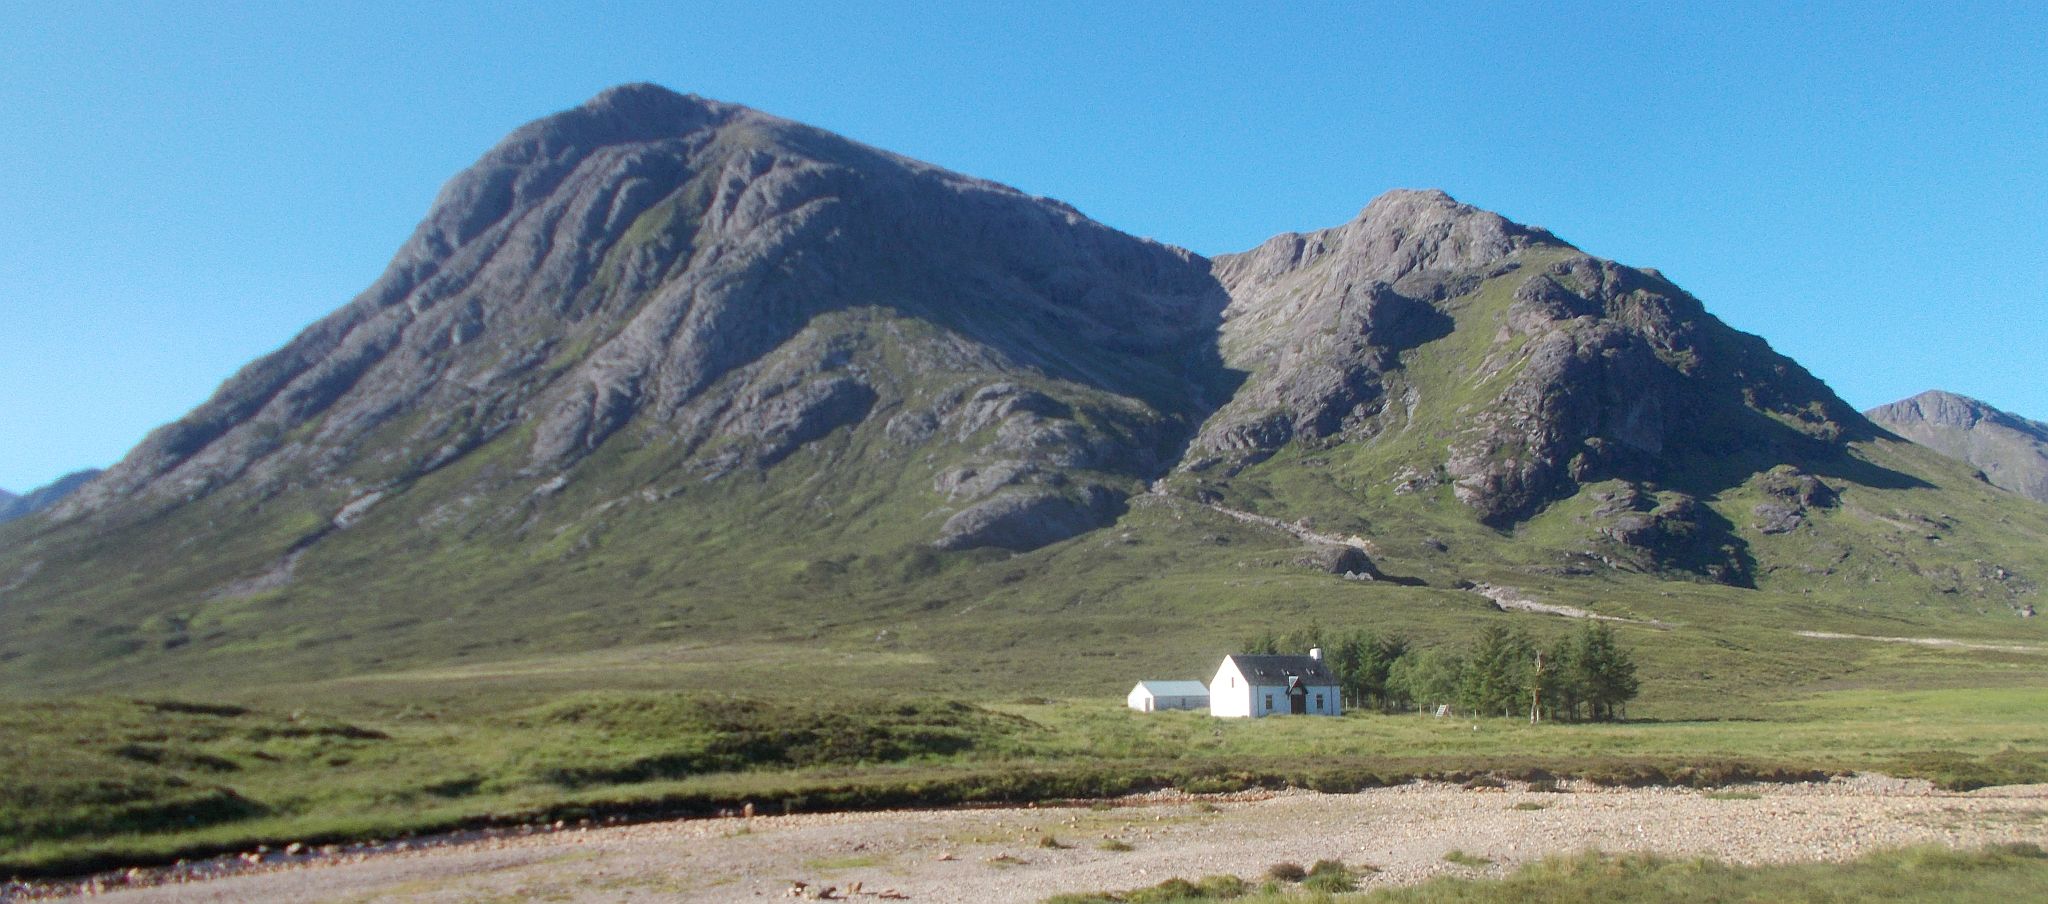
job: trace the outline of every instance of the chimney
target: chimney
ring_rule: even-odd
[[[1323,661],[1323,652],[1321,648],[1312,648],[1309,653],[1310,658],[1319,662]]]

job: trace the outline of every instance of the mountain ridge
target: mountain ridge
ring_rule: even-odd
[[[64,475],[45,485],[21,494],[0,490],[0,523],[15,520],[51,508],[101,473],[101,469],[82,469]]]
[[[2022,541],[2048,532],[2031,512],[2013,529],[1961,469],[1895,441],[1762,339],[1730,328],[1659,273],[1596,258],[1551,235],[1429,190],[1388,191],[1347,222],[1212,259],[1113,230],[1066,206],[742,107],[633,84],[518,129],[453,178],[379,279],[50,511],[0,532],[0,681],[118,685],[239,657],[342,675],[475,656],[692,638],[813,637],[827,625],[862,625],[878,636],[958,630],[932,614],[996,601],[1051,624],[1126,625],[1186,573],[1234,588],[1213,631],[1252,617],[1260,586],[1296,587],[1302,562],[1342,561],[1344,573],[1402,575],[1337,594],[1425,608],[1470,596],[1460,584],[1553,581],[1568,600],[1613,584],[1832,599],[1894,574],[1950,611],[2016,611],[2048,568]],[[1358,536],[1358,554],[1296,549],[1307,536]],[[1236,526],[1210,523],[1184,500],[1257,517]],[[1271,537],[1241,526],[1259,518],[1303,528]]]

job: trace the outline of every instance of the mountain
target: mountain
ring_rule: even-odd
[[[1218,258],[1215,269],[1232,297],[1221,336],[1227,362],[1251,374],[1241,391],[1204,427],[1185,471],[1257,478],[1259,463],[1283,448],[1329,449],[1361,478],[1417,493],[1446,487],[1487,526],[1507,530],[1594,483],[1617,482],[1601,505],[1599,534],[1643,563],[1696,569],[1722,580],[1747,582],[1741,540],[1698,502],[1753,474],[1785,465],[1782,480],[1799,484],[1846,455],[1848,443],[1873,437],[1870,426],[1820,382],[1757,338],[1731,330],[1663,276],[1585,255],[1551,235],[1456,202],[1440,192],[1393,192],[1372,203],[1352,224],[1314,234],[1278,236],[1251,252]]]
[[[11,521],[52,507],[102,472],[97,469],[86,469],[65,475],[45,486],[35,489],[22,496],[0,490],[0,522]]]
[[[1968,463],[1984,472],[1986,479],[1994,485],[2038,501],[2048,502],[2048,424],[2008,413],[1971,398],[1935,389],[1903,400],[1875,408],[1865,413],[1871,420],[1911,440]]]
[[[1063,205],[927,166],[753,111],[640,85],[610,90],[582,107],[520,129],[451,183],[382,278],[354,301],[232,379],[198,411],[152,435],[101,481],[53,513],[60,521],[108,516],[222,496],[252,502],[287,493],[328,497],[336,524],[487,447],[503,456],[498,468],[464,479],[472,487],[554,493],[594,454],[638,445],[673,479],[699,483],[766,468],[841,427],[886,418],[884,442],[864,453],[887,460],[921,448],[946,460],[935,482],[963,510],[948,522],[942,546],[1036,546],[1106,522],[1124,485],[1157,470],[1199,409],[1186,390],[1214,377],[1213,350],[1201,345],[1225,300],[1197,256],[1112,232]]]
[[[911,681],[984,682],[1031,673],[1046,655],[1106,655],[1138,636],[1154,657],[1263,623],[1269,610],[1380,618],[1420,630],[1499,609],[1471,588],[1527,587],[1592,607],[1621,594],[1641,617],[1688,620],[1810,626],[1871,608],[1962,629],[2024,607],[2047,568],[2048,514],[2016,510],[1954,463],[1885,434],[1762,339],[1729,328],[1657,271],[1625,267],[1435,191],[1389,191],[1349,223],[1212,259],[1108,229],[1065,204],[921,163],[739,106],[630,84],[517,130],[449,183],[379,280],[37,519],[0,528],[0,684],[65,690],[258,675],[346,675],[608,648],[803,649],[956,651]]]

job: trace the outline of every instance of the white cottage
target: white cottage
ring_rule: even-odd
[[[1131,709],[1144,712],[1178,709],[1183,710],[1207,709],[1210,705],[1209,688],[1199,681],[1185,680],[1150,680],[1138,682],[1126,699]]]
[[[1336,678],[1322,659],[1322,650],[1315,649],[1308,656],[1235,654],[1225,658],[1209,687],[1210,714],[1219,717],[1259,717],[1276,714],[1341,715],[1341,699]]]

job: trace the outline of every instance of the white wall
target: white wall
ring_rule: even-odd
[[[1227,657],[1210,683],[1210,713],[1217,717],[1253,717],[1251,688]]]
[[[1209,707],[1212,716],[1237,718],[1289,713],[1285,686],[1273,685],[1254,686],[1248,683],[1227,657],[1211,682]],[[1340,715],[1342,711],[1341,697],[1335,685],[1308,685],[1308,715]],[[1318,692],[1324,696],[1324,709],[1318,712],[1315,697]]]

